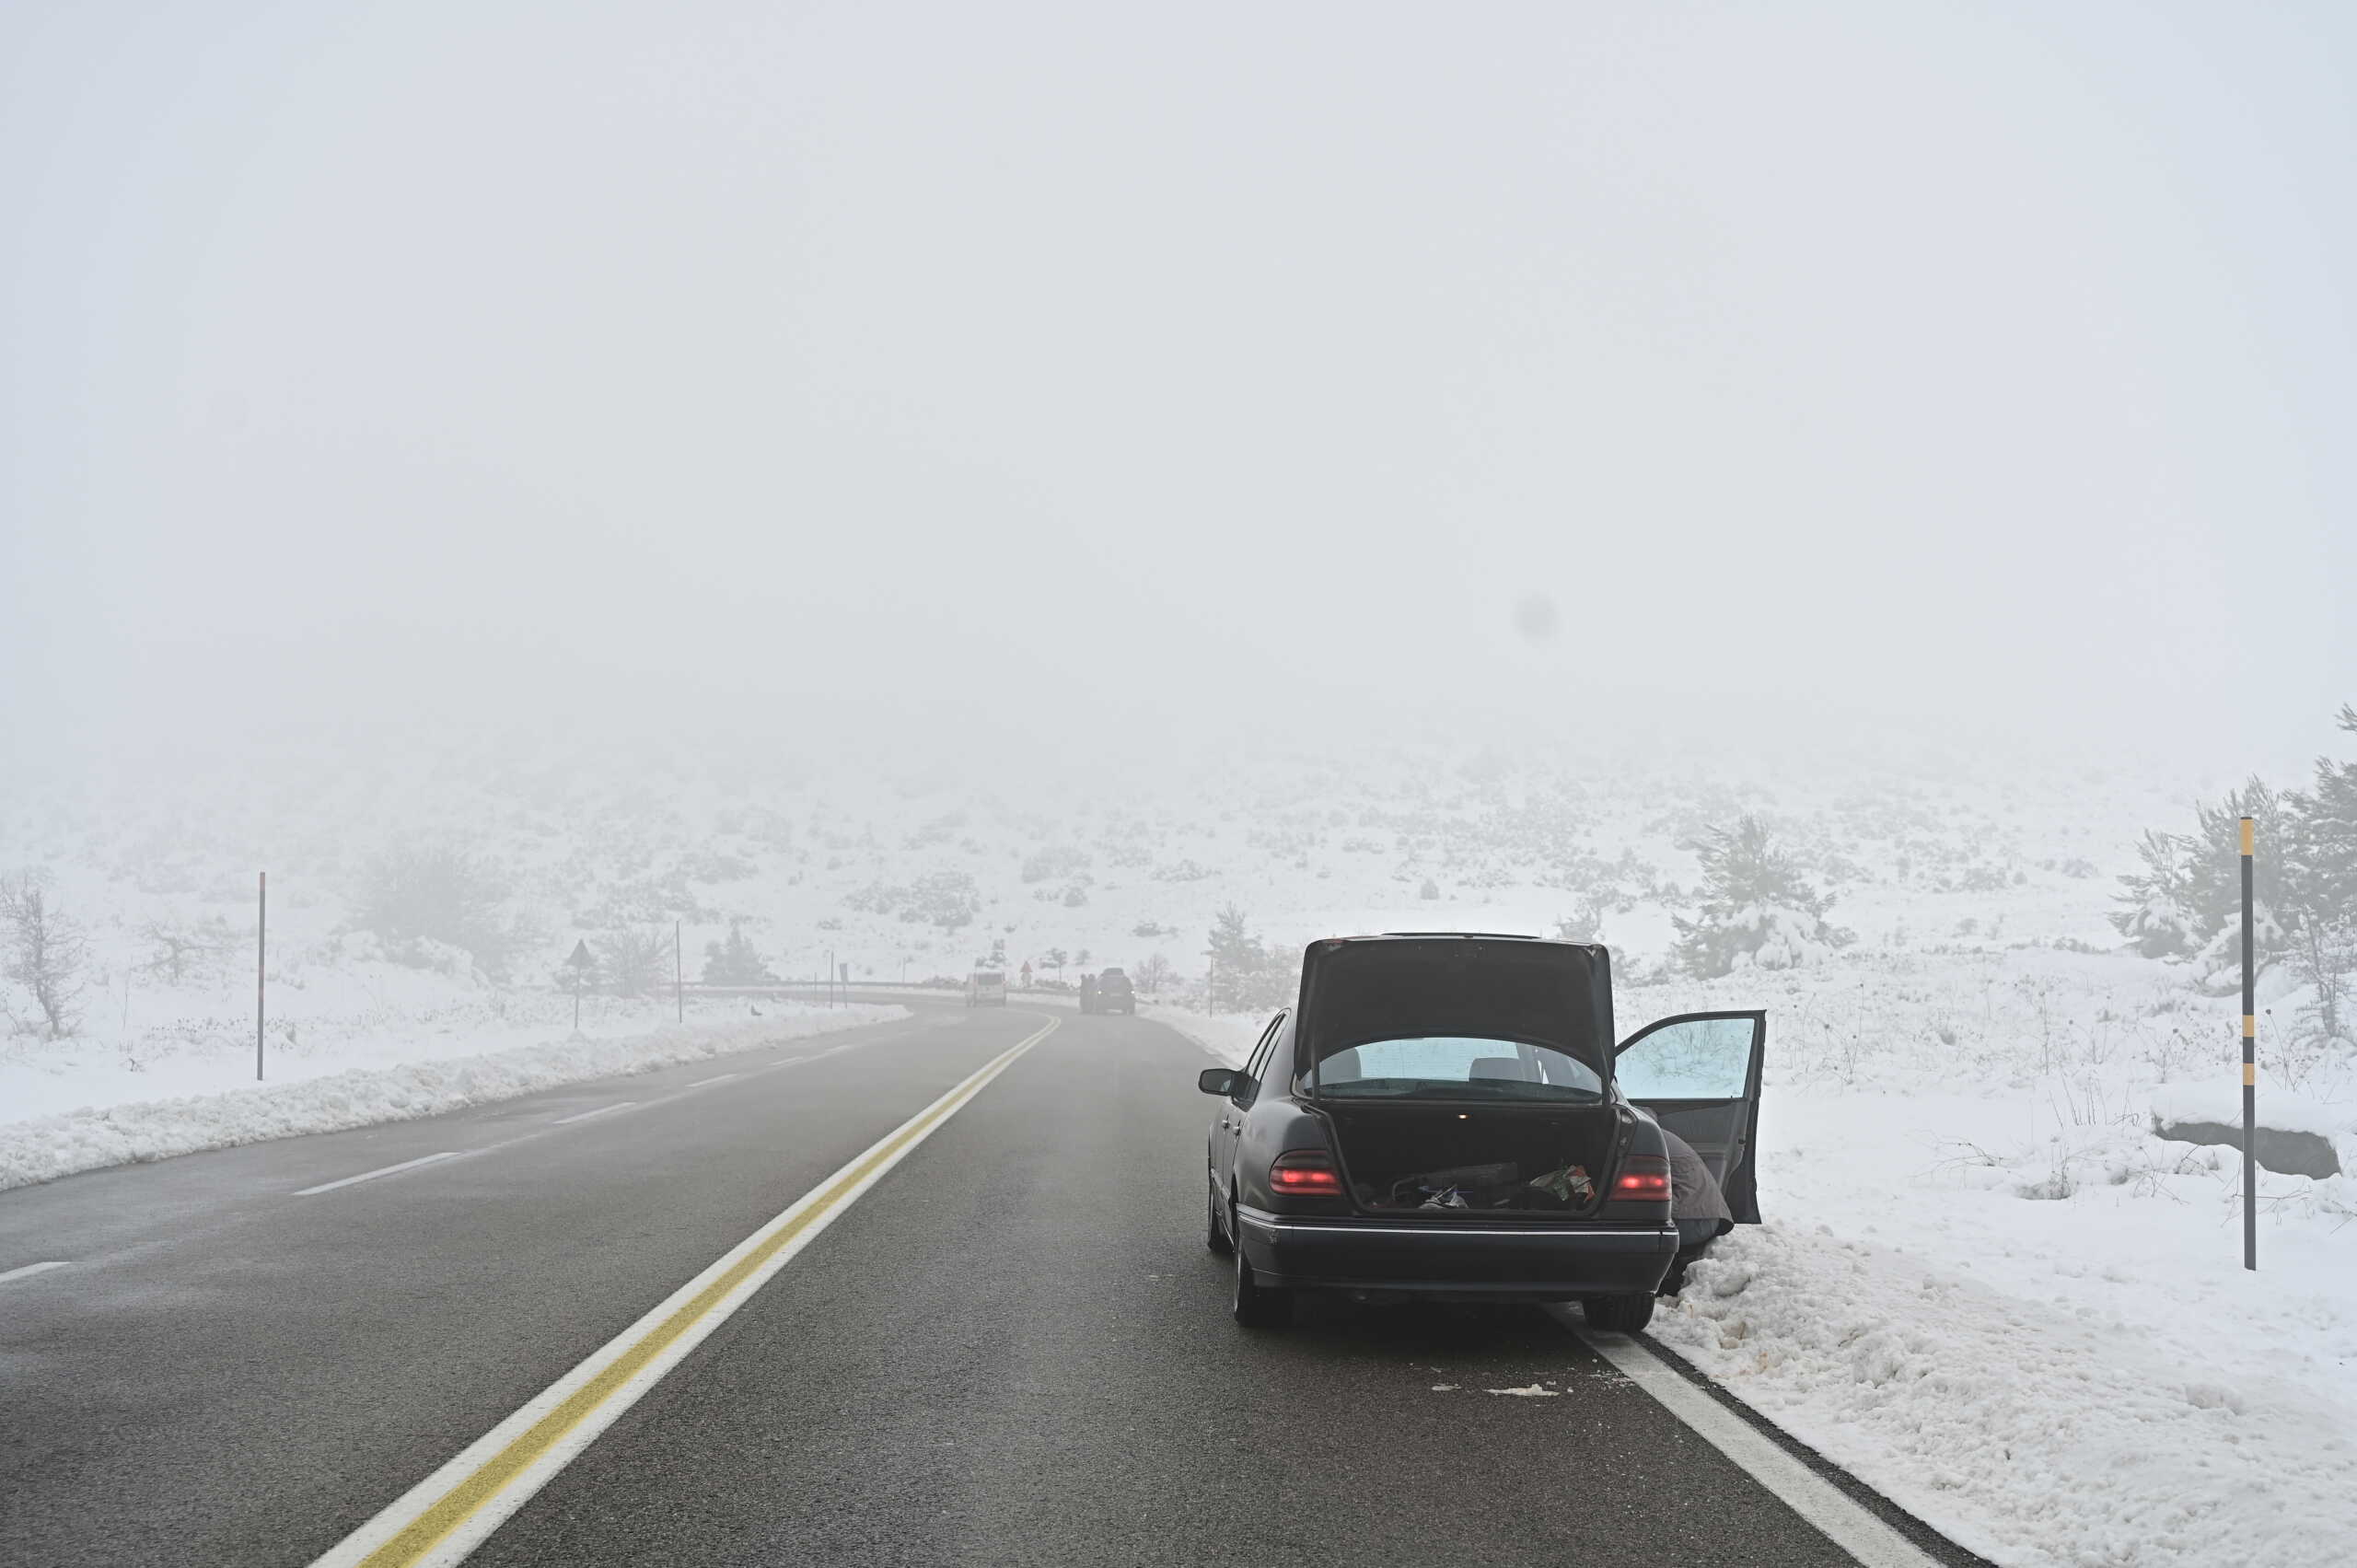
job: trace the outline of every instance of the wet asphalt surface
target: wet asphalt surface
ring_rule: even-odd
[[[1146,1019],[1062,1016],[1062,1025],[915,1150],[476,1551],[475,1564],[1178,1564],[1251,1560],[1331,1564],[1843,1564],[1846,1556],[1541,1311],[1309,1304],[1290,1331],[1245,1332],[1226,1318],[1227,1266],[1202,1247],[1201,1051]],[[913,1019],[392,1127],[296,1139],[109,1171],[0,1195],[0,1270],[55,1258],[73,1266],[0,1286],[0,1560],[12,1564],[306,1564],[869,1144],[1044,1020],[1022,1009],[927,1009]],[[444,1150],[464,1156],[308,1198],[296,1190]],[[565,1126],[556,1120],[625,1098],[637,1105]]]

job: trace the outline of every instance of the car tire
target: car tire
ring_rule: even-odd
[[[1635,1333],[1645,1328],[1653,1314],[1655,1298],[1650,1291],[1585,1297],[1582,1303],[1585,1318],[1590,1327],[1605,1332]]]
[[[1288,1327],[1293,1320],[1294,1293],[1289,1289],[1260,1285],[1241,1245],[1234,1247],[1235,1283],[1232,1309],[1236,1323],[1249,1329],[1273,1329]]]
[[[1215,1185],[1207,1188],[1206,1244],[1208,1250],[1216,1256],[1226,1257],[1233,1253],[1234,1246],[1225,1230],[1223,1221],[1224,1209]]]

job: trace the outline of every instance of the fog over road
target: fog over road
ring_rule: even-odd
[[[474,1563],[1197,1563],[1262,1556],[1298,1562],[1844,1564],[1853,1560],[1575,1336],[1576,1314],[1311,1305],[1290,1332],[1247,1333],[1226,1317],[1227,1267],[1202,1246],[1202,1051],[1148,1019],[1062,1016],[1058,1026],[911,1150],[474,1551]],[[327,1551],[878,1140],[1045,1023],[1039,1012],[924,1006],[910,1020],[423,1121],[114,1169],[0,1195],[0,1275],[37,1260],[67,1266],[0,1282],[0,1560],[24,1564],[306,1564]]]

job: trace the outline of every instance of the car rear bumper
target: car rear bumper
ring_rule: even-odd
[[[1568,1300],[1588,1295],[1654,1291],[1666,1274],[1678,1248],[1676,1227],[1645,1228],[1497,1227],[1281,1216],[1244,1207],[1236,1214],[1245,1256],[1265,1285],[1333,1289],[1365,1295],[1501,1300]]]

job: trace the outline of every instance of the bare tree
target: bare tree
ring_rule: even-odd
[[[1176,972],[1170,961],[1160,952],[1155,952],[1141,962],[1133,978],[1139,991],[1145,995],[1156,995],[1164,986],[1175,980]]]
[[[192,923],[172,919],[151,919],[143,923],[138,934],[149,945],[149,958],[142,967],[143,971],[176,985],[193,975],[202,979],[215,974],[225,955],[238,943],[238,937],[219,916],[211,916]]]
[[[673,979],[673,935],[668,928],[649,927],[621,931],[599,944],[603,978],[615,995],[635,997],[655,993]]]
[[[32,995],[52,1040],[73,1033],[81,1020],[77,1005],[87,959],[87,944],[79,925],[55,907],[40,875],[29,872],[0,881],[0,973]]]

